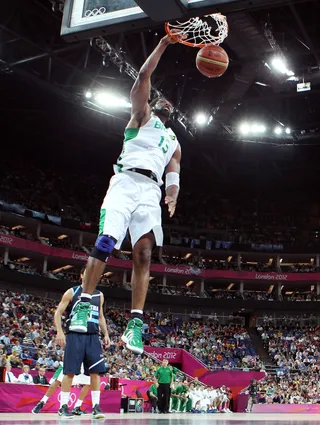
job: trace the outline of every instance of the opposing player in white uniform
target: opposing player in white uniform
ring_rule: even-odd
[[[85,375],[83,365],[81,367],[81,374],[73,377],[72,386],[81,385],[83,386],[78,399],[76,403],[72,412],[75,415],[79,416],[85,413],[81,408],[82,403],[89,391],[90,387],[90,376]],[[32,413],[36,414],[40,413],[43,408],[49,399],[55,392],[61,384],[63,377],[63,364],[60,364],[59,368],[58,368],[53,376],[50,380],[50,386],[47,392],[32,410]]]
[[[132,317],[122,338],[128,349],[140,355],[143,351],[142,337],[143,313],[148,286],[151,254],[154,245],[161,246],[163,242],[160,207],[162,178],[164,171],[166,175],[165,183],[166,193],[165,202],[168,206],[170,218],[174,214],[178,198],[181,149],[174,132],[165,126],[173,110],[172,104],[163,98],[157,100],[153,106],[148,104],[151,86],[150,78],[167,46],[176,42],[168,36],[165,36],[142,66],[131,92],[132,114],[126,129],[122,152],[114,168],[116,173],[111,179],[109,187],[101,209],[99,235],[88,260],[80,302],[75,310],[70,326],[71,332],[86,332],[91,296],[105,268],[105,263],[115,247],[119,249],[128,227],[130,232],[133,249],[132,302]]]

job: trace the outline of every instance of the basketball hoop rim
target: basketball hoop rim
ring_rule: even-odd
[[[173,33],[170,27],[170,23],[165,21],[165,25],[164,25],[166,33],[177,42],[178,42],[185,45],[189,47],[198,48],[202,48],[208,45],[214,45],[218,46],[223,42],[215,42],[213,41],[208,43],[204,43],[198,44],[183,40]],[[216,13],[209,15],[205,15],[213,17],[215,15],[219,15],[225,22],[227,26],[227,30],[229,27],[227,23],[226,18],[226,17],[220,13]]]
[[[197,44],[182,40],[172,32],[169,26],[169,22],[166,22],[165,25],[165,30],[168,35],[176,41],[189,47],[197,48],[201,48],[206,46],[208,44],[203,43],[201,44]]]

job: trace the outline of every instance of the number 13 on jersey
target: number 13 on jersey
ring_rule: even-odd
[[[167,152],[169,147],[167,142],[164,146],[162,146],[165,140],[164,136],[161,136],[160,141],[158,145],[158,147],[161,147],[164,154],[165,153]]]

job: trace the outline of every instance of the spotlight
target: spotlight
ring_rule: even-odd
[[[273,67],[273,68],[282,73],[286,73],[287,67],[286,69],[286,65],[283,59],[279,57],[274,57],[271,63],[271,64]]]
[[[283,74],[285,74],[289,77],[293,77],[295,75],[293,71],[289,70],[287,67],[287,65],[284,59],[280,57],[276,57],[272,60],[271,64],[274,69],[279,72]]]
[[[287,127],[285,130],[285,133],[289,135],[290,133],[291,135],[291,129]]]
[[[259,124],[252,124],[251,127],[251,132],[254,133],[258,133],[259,131]]]
[[[280,127],[276,127],[274,130],[275,134],[280,135],[282,134],[282,128]]]
[[[108,108],[119,108],[123,107],[126,108],[130,108],[131,104],[125,99],[117,95],[112,94],[107,92],[100,92],[95,95],[95,101],[101,106]]]
[[[250,132],[250,128],[249,124],[245,123],[242,123],[239,128],[240,133],[244,134],[242,135],[246,135]]]
[[[267,130],[266,129],[265,125],[261,124],[258,126],[258,131],[259,133],[263,133]]]
[[[204,125],[208,123],[208,118],[206,114],[202,113],[198,113],[195,117],[195,122],[199,125]]]
[[[92,97],[92,92],[88,90],[85,94],[86,99],[91,99]]]

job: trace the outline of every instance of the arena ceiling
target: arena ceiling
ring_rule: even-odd
[[[230,67],[222,78],[210,80],[200,75],[195,66],[195,49],[177,45],[169,48],[154,75],[153,85],[171,99],[185,116],[192,134],[178,126],[176,130],[185,149],[184,162],[186,168],[199,175],[210,169],[213,184],[253,183],[265,187],[282,184],[284,188],[317,184],[319,174],[318,145],[320,138],[320,56],[319,1],[286,1],[273,3],[266,0],[247,10],[230,11],[227,15],[230,28],[229,36],[223,44],[230,57]],[[32,144],[45,152],[49,147],[52,158],[59,158],[62,150],[96,153],[102,147],[108,150],[107,162],[111,164],[118,153],[124,127],[128,116],[126,112],[111,113],[104,111],[99,113],[89,108],[83,95],[87,89],[108,88],[128,96],[133,81],[127,74],[101,53],[94,41],[85,40],[69,44],[60,37],[61,15],[59,8],[61,0],[17,0],[3,4],[0,19],[0,64],[3,131],[11,139],[19,133],[18,145],[24,149],[32,136]],[[138,69],[164,33],[162,24],[146,30],[109,36],[107,40],[121,55],[123,61]],[[238,127],[243,120],[264,122],[272,126],[282,123],[293,130],[292,135],[281,140],[273,137],[256,140],[239,136]],[[290,81],[265,66],[280,49],[297,77],[312,84],[312,91],[297,93],[295,81]],[[213,117],[208,127],[193,129],[193,116],[201,110]],[[253,182],[252,176],[260,176]]]

